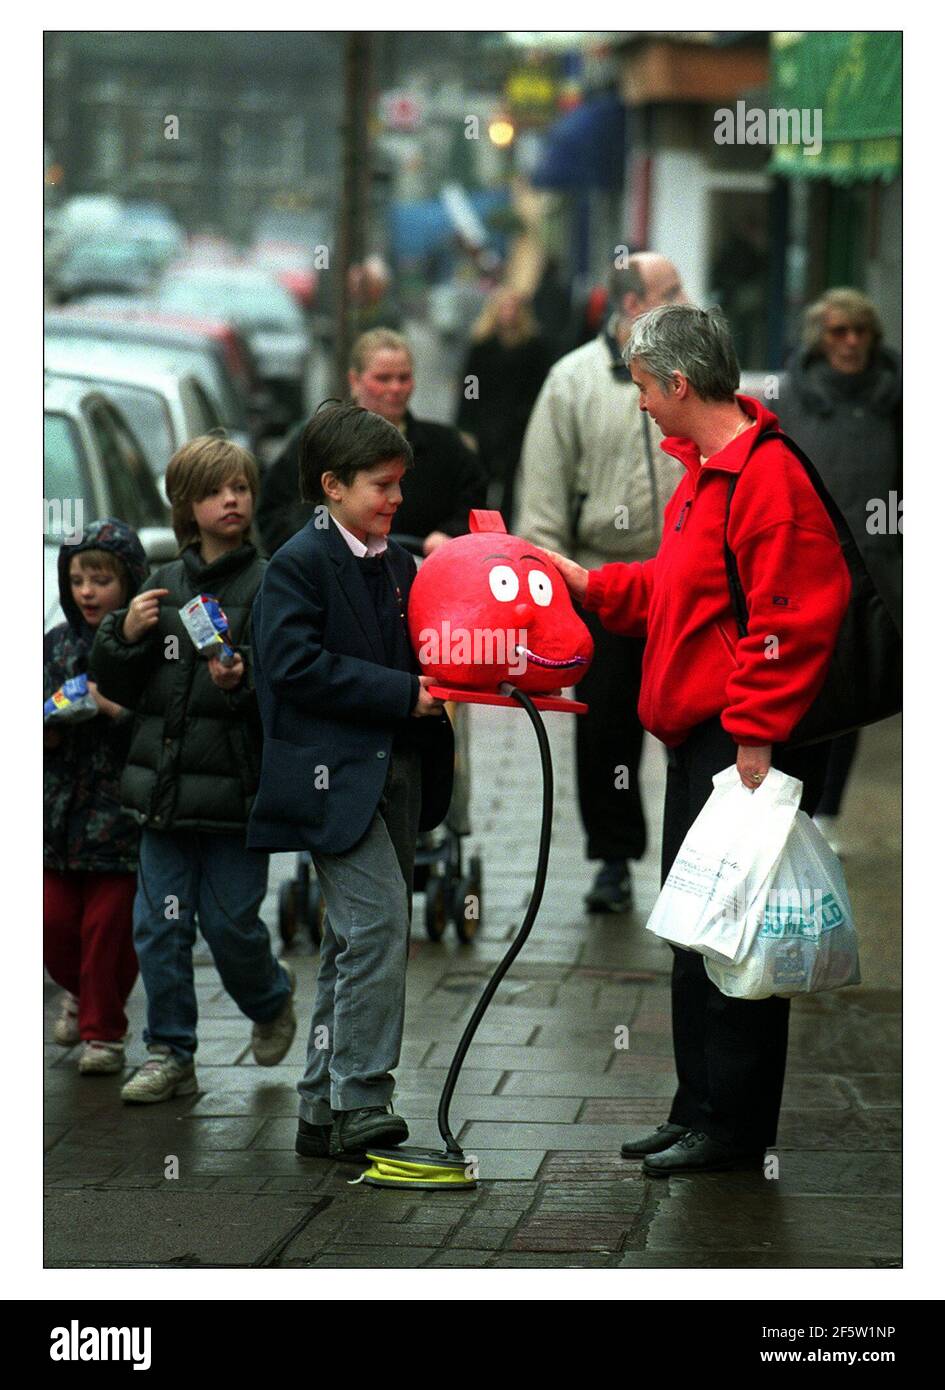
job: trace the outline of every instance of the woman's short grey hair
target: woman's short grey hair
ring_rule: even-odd
[[[723,314],[717,309],[706,311],[691,305],[663,305],[643,314],[634,321],[630,337],[623,351],[623,359],[628,366],[635,359],[655,378],[663,391],[667,391],[675,371],[684,376],[701,399],[715,401],[730,401],[739,387],[740,370],[729,326]]]

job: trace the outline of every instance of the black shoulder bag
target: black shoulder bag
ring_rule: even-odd
[[[769,429],[759,433],[751,452],[768,440],[778,439],[803,465],[835,528],[851,580],[851,594],[823,686],[787,741],[788,746],[800,746],[830,739],[894,715],[902,709],[902,637],[891,612],[881,596],[863,560],[844,515],[828,491],[814,464],[791,438],[779,430]],[[748,635],[748,610],[735,559],[727,540],[732,499],[740,474],[732,476],[727,495],[724,536],[726,573],[739,636]]]

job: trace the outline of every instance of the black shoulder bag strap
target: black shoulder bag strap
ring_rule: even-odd
[[[748,611],[747,602],[738,572],[736,560],[728,542],[729,522],[732,500],[740,473],[731,475],[727,492],[724,527],[724,556],[730,597],[738,631],[740,637],[746,637],[748,630]]]
[[[787,741],[795,746],[821,741],[886,718],[902,709],[902,636],[894,616],[876,586],[845,517],[811,461],[791,438],[775,428],[760,432],[745,465],[760,442],[777,439],[801,462],[833,525],[850,578],[850,598],[838,635],[824,683]],[[728,537],[732,497],[740,474],[734,474],[728,485],[724,533],[725,561],[732,606],[741,638],[748,631],[748,606]]]
[[[759,445],[769,440],[779,440],[802,464],[815,491],[824,505],[841,541],[850,535],[848,523],[826,487],[814,464],[793,440],[781,430],[769,428],[761,431],[756,438],[741,471],[732,475],[728,485],[723,536],[725,564],[732,606],[740,637],[745,637],[748,629],[748,608],[735,557],[728,542],[729,524],[732,500],[737,483]]]
[[[816,493],[824,505],[840,539],[849,534],[848,524],[830,494],[813,463],[794,441],[781,430],[768,428],[758,433],[741,471],[732,475],[728,485],[723,536],[725,564],[732,605],[740,637],[745,637],[748,629],[748,608],[735,557],[728,542],[729,524],[732,500],[738,481],[760,444],[770,440],[779,440],[798,460],[804,468]]]

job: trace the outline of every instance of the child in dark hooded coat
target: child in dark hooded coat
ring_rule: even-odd
[[[124,1006],[138,972],[131,927],[140,833],[135,820],[119,804],[119,782],[128,751],[132,726],[132,713],[102,696],[91,679],[88,690],[99,712],[79,723],[58,715],[44,724],[44,955],[47,971],[64,990],[53,1038],[64,1047],[84,1042],[78,1069],[83,1074],[108,1074],[122,1070],[127,1022]],[[98,626],[107,613],[123,606],[139,587],[147,571],[146,555],[134,530],[111,517],[88,525],[79,543],[62,545],[58,562],[60,597],[66,621],[51,629],[44,638],[44,702],[72,678],[88,674],[89,655]]]

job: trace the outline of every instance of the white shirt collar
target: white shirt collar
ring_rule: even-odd
[[[359,558],[381,554],[387,550],[387,538],[369,535],[366,544],[362,542],[338,521],[336,517],[330,514],[332,521],[341,533],[351,552]]]

